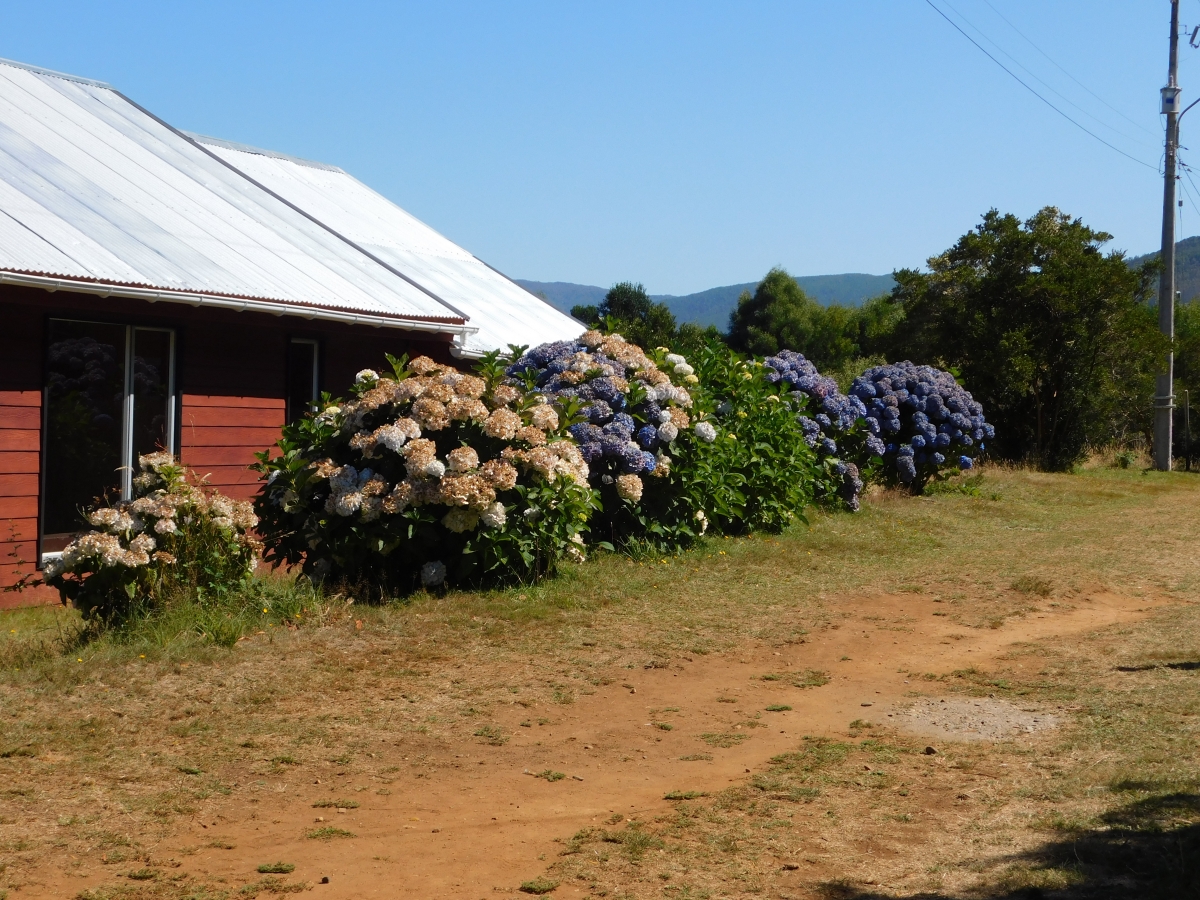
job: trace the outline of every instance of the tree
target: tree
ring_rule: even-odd
[[[991,449],[1007,459],[1031,460],[1052,471],[1070,468],[1093,445],[1108,443],[1131,431],[1149,433],[1153,376],[1166,345],[1157,331],[1152,295],[1155,264],[1130,270],[1121,252],[1102,253],[1100,247],[1112,238],[1048,206],[1024,222],[991,209],[979,225],[943,254],[927,260],[930,271],[898,270],[892,300],[904,313],[888,343],[912,360],[957,369],[996,427],[997,438]]]
[[[576,306],[572,308],[571,315],[592,327],[602,326],[609,331],[619,331],[626,339],[645,347],[669,346],[677,336],[676,319],[665,304],[653,301],[640,283],[622,282],[612,287],[598,306]]]
[[[758,285],[753,295],[744,291],[731,315],[728,341],[733,348],[752,355],[772,355],[786,348],[803,353],[820,369],[839,369],[862,354],[859,344],[860,312],[852,308],[835,305],[825,307],[813,300],[783,268],[773,268]]]
[[[1194,297],[1190,301],[1177,305],[1175,320],[1175,383],[1176,405],[1179,410],[1175,418],[1176,452],[1180,455],[1187,453],[1185,426],[1182,410],[1184,403],[1184,390],[1189,391],[1188,404],[1191,408],[1192,456],[1195,457],[1200,435],[1200,413],[1195,409],[1200,401],[1200,297]]]

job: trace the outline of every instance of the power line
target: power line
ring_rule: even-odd
[[[1088,93],[1118,115],[1145,132],[1157,138],[1161,136],[1125,114],[1110,104],[1062,66],[1021,31],[988,0],[982,0],[987,5],[1014,31],[1057,68]]]
[[[1183,171],[1187,178],[1187,182],[1191,184],[1192,192],[1187,192],[1187,184],[1184,183],[1185,193],[1188,193],[1189,198],[1192,202],[1194,208],[1200,215],[1200,202],[1195,198],[1200,197],[1200,191],[1192,177],[1191,171],[1191,167],[1179,159],[1179,166]]]
[[[1024,72],[1067,104],[1103,127],[1126,139],[1136,142],[1140,142],[1144,139],[1127,133],[1113,126],[1103,119],[1076,103],[1038,75],[1006,50],[957,9],[947,0],[941,0],[945,6],[989,44]]]
[[[1143,166],[1157,172],[1158,168],[1143,161],[1120,149],[1095,133],[1060,109],[1030,86],[975,40],[930,0],[924,1],[957,30],[964,37],[1027,90],[1061,116],[1098,141],[1121,155]]]

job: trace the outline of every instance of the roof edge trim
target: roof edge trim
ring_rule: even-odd
[[[248,145],[188,131],[181,132],[197,143],[205,144],[291,162],[307,167],[344,174],[348,174],[338,166]]]
[[[547,299],[543,296],[534,293],[514,279],[497,269],[485,261],[477,257],[473,257],[479,262],[495,273],[534,298],[559,313],[579,323],[580,326],[586,330],[588,327],[586,323],[581,322],[569,313],[564,312],[556,307]]]
[[[461,339],[478,331],[478,327],[447,321],[435,321],[344,312],[327,308],[209,294],[136,287],[6,271],[0,271],[0,284],[39,288],[51,292],[59,290],[97,295],[103,297],[114,296],[151,302],[165,302],[232,310],[238,312],[257,312],[280,316],[288,315],[314,320],[366,325],[404,330],[451,334]]]
[[[111,84],[104,82],[29,64],[18,61],[0,57],[0,65],[6,65],[26,70],[38,74],[54,77],[73,82],[110,90],[115,90]]]

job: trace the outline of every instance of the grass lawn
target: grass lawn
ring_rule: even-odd
[[[344,854],[403,825],[371,822],[368,808],[456,778],[468,753],[492,765],[584,712],[641,673],[677,677],[681,692],[696,671],[778,656],[796,671],[761,672],[764,689],[793,691],[749,711],[745,690],[729,698],[730,722],[705,732],[681,765],[718,767],[764,743],[770,716],[799,716],[790,697],[824,697],[858,661],[804,662],[860,625],[902,651],[914,626],[871,621],[871,602],[928,602],[936,626],[999,648],[973,666],[898,669],[911,697],[976,698],[1055,712],[1059,726],[1023,740],[945,742],[927,755],[928,739],[861,714],[844,716],[837,730],[772,738],[789,744],[714,784],[679,784],[671,799],[576,828],[547,817],[537,833],[557,838],[522,878],[398,895],[485,897],[497,889],[579,897],[1197,896],[1200,883],[1200,515],[1200,477],[1100,468],[1056,476],[992,467],[966,492],[920,498],[878,493],[855,515],[813,515],[809,526],[778,535],[713,540],[677,558],[598,557],[549,583],[501,592],[426,597],[370,609],[266,577],[240,607],[205,614],[176,610],[122,633],[85,641],[72,611],[41,608],[0,613],[0,897],[235,897],[303,890],[317,881],[303,864],[312,854]],[[1070,614],[1102,594],[1146,611],[1122,625],[994,643],[1038,617]],[[242,836],[229,842],[230,860],[275,825],[293,829],[262,857],[219,865],[222,839],[203,834],[236,811]],[[592,790],[592,784],[550,760],[519,782],[523,791]],[[689,709],[653,709],[648,747],[681,739]],[[327,790],[341,793],[280,806],[300,784]],[[509,782],[488,775],[479,784],[500,797]]]

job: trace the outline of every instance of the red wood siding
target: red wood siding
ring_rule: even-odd
[[[207,478],[210,485],[231,496],[242,498],[251,496],[258,490],[258,475],[247,467],[255,462],[254,453],[272,447],[284,422],[285,406],[283,398],[239,397],[185,394],[183,398],[180,457],[182,462]]]
[[[23,576],[34,572],[37,552],[38,478],[40,430],[41,392],[37,390],[20,391],[0,390],[0,590],[13,584]],[[43,589],[37,592],[13,593],[0,593],[0,608],[57,599],[57,593]]]

